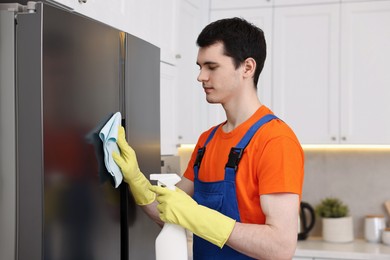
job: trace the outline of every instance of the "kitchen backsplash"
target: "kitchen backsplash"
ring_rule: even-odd
[[[305,150],[305,177],[302,200],[310,204],[314,207],[324,198],[330,196],[340,198],[343,202],[349,206],[350,214],[354,220],[354,230],[355,238],[363,238],[364,234],[364,216],[372,214],[381,214],[385,215],[387,221],[387,225],[390,226],[390,217],[386,212],[384,206],[384,202],[390,199],[390,150],[338,150],[334,149],[328,150],[311,150]],[[192,150],[191,147],[187,150],[180,149],[179,156],[163,157],[165,164],[163,171],[168,171],[172,172],[182,173],[187,163]],[[310,233],[311,236],[321,236],[321,221],[318,217],[314,228]]]
[[[384,202],[390,199],[390,151],[376,150],[316,150],[305,150],[305,181],[303,191],[302,200],[307,202],[314,207],[324,198],[328,196],[337,197],[349,206],[350,214],[354,220],[354,230],[355,238],[363,238],[364,234],[364,216],[372,214],[382,214],[386,216],[388,226],[390,225],[389,220],[389,216],[386,212],[384,206]],[[315,236],[321,236],[321,220],[317,219],[316,224],[310,235]]]

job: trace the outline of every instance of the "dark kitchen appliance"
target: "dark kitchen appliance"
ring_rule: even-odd
[[[298,240],[305,240],[308,236],[309,232],[311,231],[314,226],[315,222],[315,214],[314,210],[311,205],[305,202],[301,202],[300,205],[298,232]]]
[[[160,172],[160,132],[159,91],[160,51],[157,47],[124,32],[80,15],[40,2],[29,2],[28,7],[20,4],[0,4],[0,120],[1,124],[0,139],[0,259],[36,260],[79,259],[84,260],[155,259],[154,242],[160,230],[145,214],[136,207],[126,185],[122,183],[118,189],[113,188],[109,176],[101,174],[92,137],[113,113],[120,111],[127,135],[127,139],[137,153],[140,167],[145,174]]]

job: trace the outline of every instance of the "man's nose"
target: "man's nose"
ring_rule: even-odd
[[[208,77],[205,72],[201,69],[199,72],[197,79],[200,83],[201,82],[207,81]]]

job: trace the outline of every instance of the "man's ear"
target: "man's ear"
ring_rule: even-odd
[[[250,57],[251,58],[248,58],[244,61],[243,66],[244,76],[252,78],[254,75],[256,69],[256,65],[257,65],[255,60],[254,59]]]

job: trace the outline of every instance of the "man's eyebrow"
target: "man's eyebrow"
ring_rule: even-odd
[[[217,62],[208,61],[204,62],[203,64],[201,64],[198,62],[195,63],[199,66],[204,65],[202,66],[207,65],[217,65],[218,63]]]

